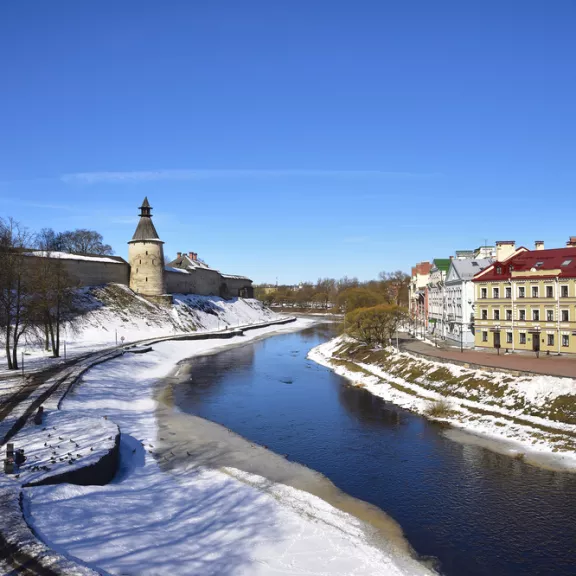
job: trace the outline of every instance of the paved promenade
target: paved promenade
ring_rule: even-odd
[[[551,356],[541,355],[537,359],[533,353],[517,353],[505,355],[502,350],[499,356],[495,351],[460,350],[455,348],[435,348],[434,346],[412,338],[404,333],[401,342],[401,348],[406,351],[424,354],[435,357],[480,365],[492,368],[502,368],[510,370],[528,371],[536,373],[556,376],[576,378],[576,357],[570,356]]]

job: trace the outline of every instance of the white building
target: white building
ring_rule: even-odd
[[[437,337],[445,337],[445,280],[450,266],[451,258],[445,259],[435,259],[433,260],[428,283],[428,332]]]
[[[478,258],[474,259],[452,259],[447,275],[445,285],[445,298],[446,338],[451,344],[466,347],[474,347],[474,312],[475,294],[472,279],[476,274],[490,265],[494,261],[490,258]]]

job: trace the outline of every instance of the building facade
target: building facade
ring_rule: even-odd
[[[428,331],[437,337],[443,338],[445,334],[445,282],[447,273],[450,266],[451,258],[444,259],[433,259],[427,287],[428,291],[428,306],[427,323]]]
[[[492,259],[462,258],[452,260],[448,271],[444,288],[445,298],[445,308],[444,312],[445,324],[445,338],[451,345],[465,347],[473,347],[475,342],[474,337],[474,312],[475,302],[473,278],[479,272],[487,268],[492,263]]]
[[[547,353],[576,353],[576,237],[571,237],[565,248],[546,250],[543,242],[538,241],[534,250],[530,251],[525,248],[514,250],[504,258],[498,257],[496,261],[474,277],[476,303],[475,316],[475,346],[482,348],[502,348],[511,351],[531,351]]]
[[[417,264],[412,268],[411,279],[409,287],[409,310],[411,319],[414,327],[414,331],[423,333],[426,329],[428,309],[428,286],[429,277],[432,266],[431,262],[425,261]]]

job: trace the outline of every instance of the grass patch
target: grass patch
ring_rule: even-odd
[[[428,407],[424,410],[424,414],[430,417],[440,418],[444,418],[450,416],[453,412],[449,403],[446,400],[442,399],[430,403]]]

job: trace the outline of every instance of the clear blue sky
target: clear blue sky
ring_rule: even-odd
[[[95,1],[2,1],[0,8],[0,215],[14,217],[33,229],[89,227],[99,230],[119,255],[125,256],[141,199],[148,194],[167,254],[191,250],[222,271],[247,274],[258,281],[296,282],[321,276],[375,277],[380,270],[410,269],[411,264],[505,238],[527,245],[540,238],[550,246],[561,246],[576,229],[576,3],[571,0],[392,0]]]

